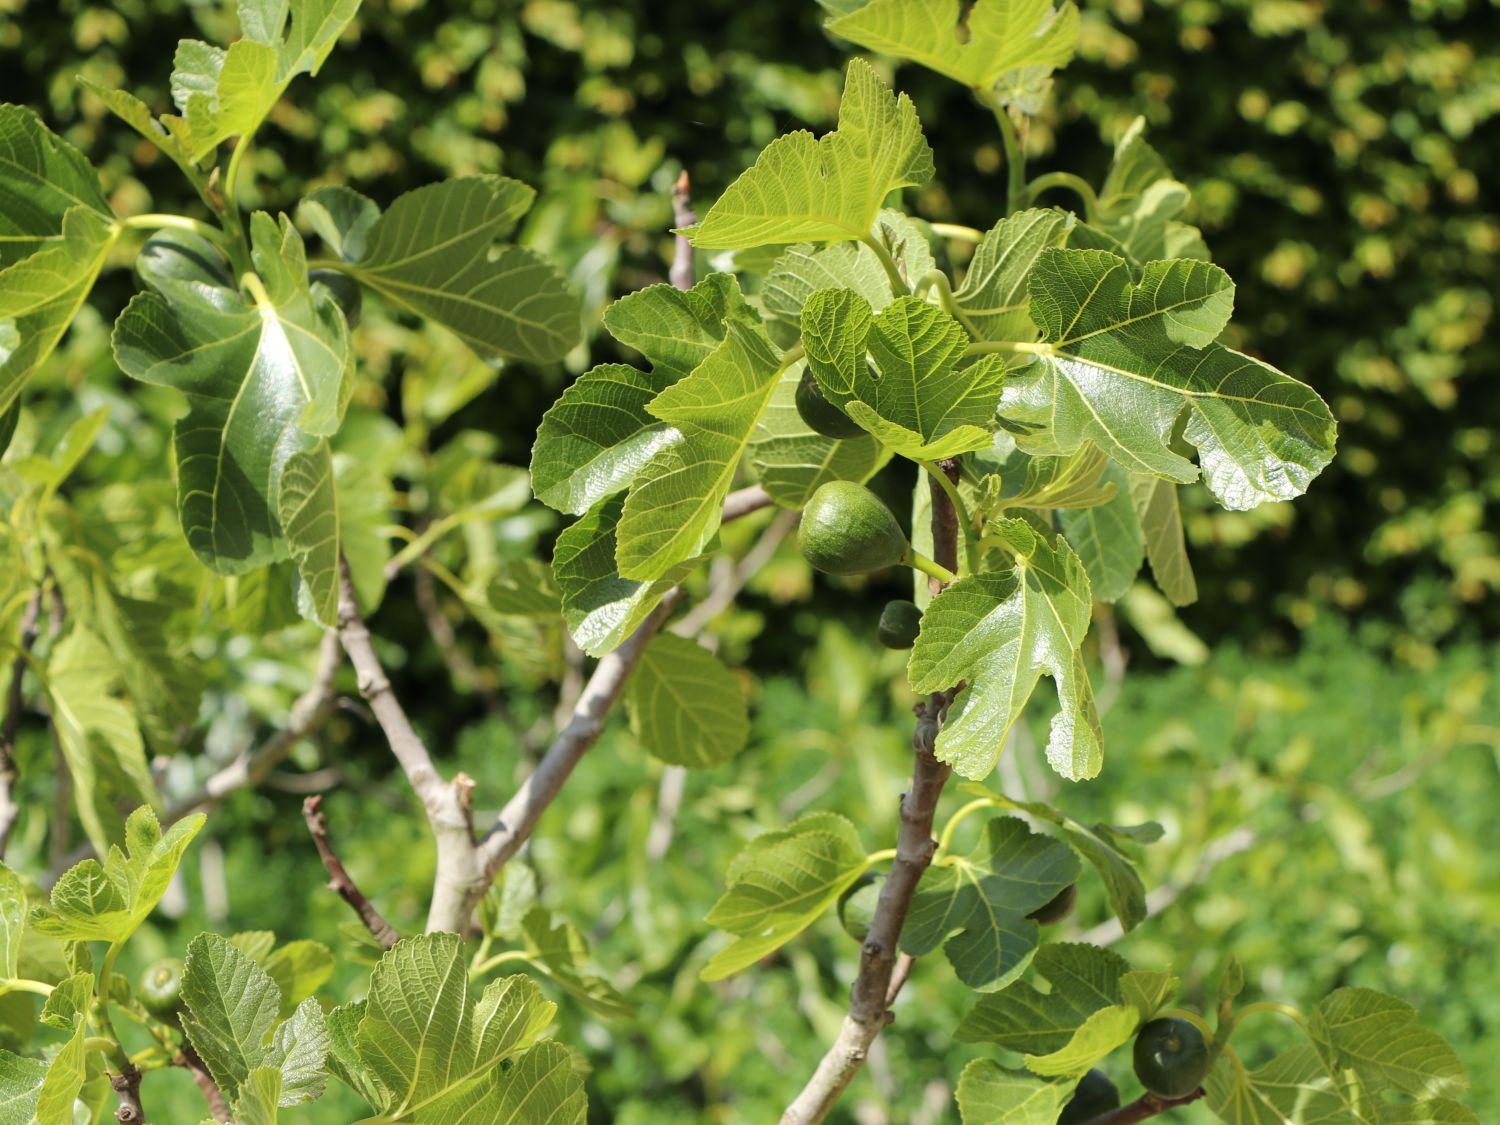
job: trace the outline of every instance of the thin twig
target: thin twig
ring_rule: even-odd
[[[491,715],[499,714],[503,709],[496,694],[486,682],[483,674],[460,644],[455,630],[445,613],[438,598],[432,571],[419,560],[413,572],[415,601],[433,638],[438,654],[461,689],[471,691]]]
[[[881,889],[869,931],[862,948],[859,969],[851,991],[850,1008],[835,1042],[826,1052],[811,1078],[782,1116],[782,1125],[811,1125],[823,1121],[863,1065],[876,1038],[893,1017],[890,1009],[912,969],[911,959],[899,954],[899,937],[921,876],[931,863],[936,847],[932,832],[937,803],[951,770],[936,760],[932,749],[958,686],[935,694],[916,706],[917,722],[913,738],[913,773],[911,786],[902,798],[896,855]],[[934,479],[931,483],[934,557],[941,565],[955,571],[958,564],[958,526],[956,513],[945,490]],[[939,463],[951,480],[956,478],[957,467],[952,461]]]
[[[679,765],[669,765],[664,768],[659,784],[656,809],[647,837],[644,850],[647,860],[654,863],[665,857],[670,847],[675,831],[675,822],[686,788],[687,770]]]
[[[322,795],[313,795],[306,798],[303,805],[303,815],[323,863],[330,876],[329,888],[337,892],[351,907],[375,939],[386,949],[393,947],[400,939],[400,935],[385,919],[353,881],[332,846],[328,836],[326,818],[321,809]]]
[[[1178,1107],[1190,1104],[1205,1096],[1205,1091],[1200,1088],[1185,1097],[1169,1099],[1148,1092],[1135,1101],[1090,1119],[1083,1125],[1133,1125]]]
[[[291,704],[287,727],[272,735],[257,749],[240,755],[213,774],[193,793],[170,802],[162,814],[163,825],[171,825],[194,812],[211,810],[238,789],[259,786],[288,755],[298,742],[317,733],[341,706],[333,684],[343,656],[336,632],[330,630],[324,634],[312,683],[308,689]],[[62,855],[53,855],[47,882],[49,886],[67,869],[96,854],[92,844],[86,842]]]
[[[673,611],[682,596],[680,589],[671,590],[649,617],[620,646],[602,658],[580,696],[573,712],[538,764],[503,809],[479,845],[484,872],[492,879],[504,864],[518,852],[575,767],[602,734],[605,717],[622,692],[647,645]]]
[[[323,637],[311,686],[292,703],[286,727],[269,738],[257,749],[240,755],[208,778],[198,790],[169,804],[165,813],[165,822],[173,823],[194,812],[213,808],[236,790],[260,785],[301,740],[315,734],[340,707],[334,684],[341,661],[341,649],[336,631],[328,630]]]
[[[3,722],[0,726],[0,859],[4,856],[11,835],[19,816],[20,808],[14,797],[14,789],[18,776],[15,754],[15,743],[22,717],[24,676],[31,652],[38,635],[43,593],[40,585],[28,599],[21,619],[18,650],[12,664]]]
[[[145,1125],[147,1119],[140,1100],[141,1071],[133,1064],[126,1061],[121,1074],[108,1074],[108,1080],[120,1103],[115,1115],[116,1120],[123,1125]]]
[[[770,495],[759,485],[752,485],[729,493],[725,500],[721,522],[728,523],[759,510],[771,506],[773,501]]]
[[[680,233],[675,236],[673,263],[670,268],[669,277],[671,284],[679,290],[690,290],[695,282],[694,250],[690,238]],[[693,226],[698,220],[691,203],[691,184],[688,172],[684,168],[673,187],[671,194],[675,227],[680,229]]]
[[[212,1117],[219,1122],[229,1122],[233,1120],[229,1106],[222,1092],[201,1058],[189,1043],[184,1043],[182,1050],[172,1061],[172,1065],[187,1069],[208,1105]]]

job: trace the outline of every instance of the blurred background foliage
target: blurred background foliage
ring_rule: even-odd
[[[1192,218],[1237,284],[1237,343],[1314,385],[1340,418],[1340,456],[1300,502],[1229,514],[1184,489],[1202,600],[1176,618],[1140,594],[1101,629],[1110,760],[1103,778],[1058,798],[1081,819],[1163,821],[1168,836],[1144,852],[1148,884],[1172,904],[1121,945],[1148,967],[1175,965],[1190,1000],[1207,1002],[1222,956],[1238,953],[1258,995],[1309,1003],[1339,984],[1372,984],[1410,998],[1471,1063],[1480,1119],[1500,1119],[1500,964],[1500,871],[1492,836],[1500,747],[1499,338],[1494,330],[1500,266],[1500,15],[1490,0],[1086,0],[1080,53],[1027,140],[1034,167],[1102,176],[1114,138],[1136,114],[1195,200]],[[382,201],[444,174],[503,171],[541,189],[524,238],[564,261],[593,321],[613,296],[665,278],[670,185],[684,165],[706,204],[779,132],[832,125],[845,53],[810,0],[370,0],[317,81],[298,81],[254,151],[252,206],[290,210],[311,186],[345,182]],[[529,849],[543,902],[586,932],[600,970],[625,991],[637,1015],[607,1019],[564,997],[563,1034],[587,1052],[598,1121],[767,1121],[837,1025],[858,948],[829,919],[767,967],[711,988],[695,978],[711,951],[701,921],[740,842],[811,808],[844,811],[874,849],[891,840],[910,718],[898,660],[872,646],[873,618],[893,583],[819,584],[785,548],[713,630],[755,697],[756,734],[736,763],[689,779],[662,864],[662,770],[620,731],[605,739]],[[116,270],[32,387],[12,455],[50,450],[81,413],[109,408],[99,440],[63,492],[115,551],[199,585],[194,656],[209,686],[200,722],[166,776],[182,787],[278,724],[305,679],[311,634],[263,586],[209,582],[173,536],[167,445],[172,397],[121,378],[108,351],[107,327],[133,286]],[[367,298],[357,405],[340,443],[343,480],[367,473],[369,502],[411,525],[483,508],[435,557],[460,575],[547,554],[556,518],[528,504],[523,468],[538,418],[573,374],[617,350],[595,338],[557,370],[491,369],[436,330],[414,329]],[[203,926],[326,938],[348,919],[320,872],[296,809],[303,790],[330,787],[328,818],[355,875],[402,929],[418,926],[432,860],[420,815],[371,728],[350,713],[297,755],[264,792],[237,794],[212,821],[157,937],[166,951]],[[230,5],[188,0],[0,0],[0,99],[32,105],[101,166],[117,211],[196,210],[179,176],[75,81],[125,86],[165,109],[171,49],[179,37],[228,38]],[[556,629],[458,600],[405,572],[373,623],[428,738],[497,802],[547,741],[558,682],[575,672]],[[951,1121],[947,1089],[968,1054],[948,1041],[966,995],[937,963],[921,968],[842,1121]],[[915,100],[939,161],[936,181],[908,203],[924,218],[988,226],[1001,209],[1000,151],[987,112],[944,80],[913,67],[894,76]],[[38,867],[51,794],[45,729],[28,727],[22,745],[23,791],[38,811],[23,821],[11,857]],[[1011,795],[1050,795],[1035,749],[1023,738],[1002,768]],[[354,1109],[332,1099],[288,1119],[345,1122]],[[1102,895],[1088,883],[1072,933],[1102,920]],[[450,619],[451,644],[431,637],[424,602]],[[353,944],[330,991],[359,981]],[[366,570],[377,588],[386,547],[371,542]],[[251,640],[249,619],[286,627]],[[749,527],[725,535],[742,552]],[[186,1085],[180,1118],[196,1120]]]

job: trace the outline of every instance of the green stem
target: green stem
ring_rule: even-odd
[[[130,1064],[128,1056],[124,1050],[113,1024],[109,1009],[110,986],[114,965],[123,947],[123,943],[116,942],[111,944],[100,967],[96,991],[96,1011],[99,1025],[109,1043],[102,1050],[111,1057],[118,1070],[123,1073]]]
[[[1080,176],[1064,171],[1057,171],[1043,175],[1032,181],[1026,190],[1026,202],[1034,202],[1042,193],[1055,188],[1061,188],[1073,191],[1083,199],[1086,219],[1091,222],[1096,219],[1098,211],[1098,198],[1093,186]]]
[[[991,798],[986,797],[973,800],[963,806],[952,815],[944,827],[939,839],[936,855],[945,855],[949,850],[954,836],[959,825],[966,819],[975,813],[988,808],[996,807],[998,802]]]
[[[914,550],[909,550],[905,562],[913,568],[944,583],[953,583],[960,577],[929,558]]]
[[[880,261],[888,276],[892,289],[893,294],[898,296],[910,293],[910,287],[902,276],[898,265],[885,246],[875,236],[866,234],[861,240],[866,246],[870,247]]]
[[[1229,1030],[1236,1026],[1247,1016],[1264,1013],[1277,1014],[1295,1023],[1304,1030],[1308,1029],[1307,1020],[1300,1011],[1291,1005],[1273,1001],[1261,1001],[1244,1006],[1236,1011],[1225,1032],[1226,1036]]]
[[[913,290],[913,294],[922,298],[930,290],[935,289],[938,295],[940,305],[945,311],[962,325],[971,337],[978,338],[981,334],[970,320],[965,310],[958,304],[952,290],[950,279],[941,269],[928,270],[919,280]]]
[[[998,341],[978,340],[965,347],[964,356],[969,357],[993,353],[1019,354],[1045,356],[1055,354],[1054,345],[1047,343],[1033,343],[1017,341]]]
[[[497,954],[481,963],[470,971],[471,977],[479,977],[502,964],[513,961],[523,961],[528,959],[528,955],[522,950],[511,950]]]
[[[473,516],[466,517],[462,514],[451,514],[430,524],[427,529],[415,537],[404,547],[392,557],[387,566],[394,570],[403,569],[426,553],[435,542]]]
[[[929,228],[938,236],[956,240],[976,243],[982,240],[984,233],[977,229],[966,225],[943,223],[931,223]]]
[[[946,494],[956,513],[958,525],[963,537],[968,568],[971,572],[976,569],[975,542],[974,529],[965,505],[957,486],[935,462],[921,461],[921,465],[939,484]]]
[[[897,849],[892,848],[874,852],[867,855],[865,862],[867,868],[877,863],[887,861],[895,858],[897,854]]]
[[[0,983],[0,995],[13,991],[28,992],[44,996],[50,995],[54,989],[53,985],[38,981],[24,978],[16,978]]]
[[[1015,212],[1023,206],[1026,191],[1025,168],[1025,157],[1021,147],[1015,124],[1006,109],[990,91],[976,90],[976,94],[995,116],[1004,148],[1007,176],[1007,212]]]
[[[189,231],[214,243],[227,250],[229,239],[222,229],[189,217],[172,214],[148,213],[120,220],[121,225],[128,229],[142,229],[146,230],[175,229]]]

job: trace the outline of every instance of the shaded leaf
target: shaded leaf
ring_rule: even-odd
[[[751,841],[732,861],[726,875],[727,887],[708,915],[706,921],[736,937],[734,942],[714,955],[700,974],[705,981],[720,980],[755,963],[799,934],[829,908],[866,868],[866,854],[850,821],[832,813],[818,813],[802,817],[786,829],[765,834]]]
[[[489,175],[460,177],[425,186],[399,196],[369,230],[363,255],[342,268],[393,302],[451,330],[482,358],[544,362],[558,360],[579,342],[581,330],[578,304],[555,266],[531,251],[513,244],[498,244],[530,206],[535,192],[516,181]]]
[[[627,685],[625,701],[632,733],[653,755],[666,762],[691,768],[706,768],[728,761],[742,749],[749,734],[749,716],[743,690],[735,676],[718,658],[691,639],[661,633],[651,639]]]
[[[984,990],[1001,987],[1027,966],[1036,950],[1041,928],[1026,915],[1044,905],[1078,878],[1079,858],[1061,841],[1031,832],[1023,822],[1013,817],[996,817],[986,822],[982,836],[968,856],[951,855],[924,871],[901,934],[902,950],[918,957],[942,945],[960,980],[972,988]]]

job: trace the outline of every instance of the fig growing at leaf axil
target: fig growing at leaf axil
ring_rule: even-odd
[[[884,606],[877,625],[877,637],[881,646],[896,650],[910,649],[914,644],[920,628],[922,612],[913,602],[906,600],[892,600]]]
[[[856,940],[862,942],[867,937],[873,921],[881,889],[885,879],[884,875],[867,872],[839,898],[837,908],[838,917],[845,931]]]
[[[907,556],[910,545],[891,511],[873,492],[861,485],[848,481],[830,481],[820,486],[804,508],[798,535],[798,544],[804,558],[818,570],[837,575],[856,575],[901,563]]]
[[[1136,1076],[1148,1091],[1164,1098],[1179,1098],[1188,1096],[1198,1089],[1209,1071],[1211,1059],[1207,1042],[1199,1028],[1189,1021],[1175,1017],[1163,1017],[1148,1022],[1138,1031],[1133,1050],[1133,1060]]]
[[[847,439],[861,436],[865,431],[856,423],[837,405],[829,401],[823,394],[810,371],[804,371],[795,393],[795,405],[801,420],[815,433],[832,439]]]
[[[1067,886],[1053,898],[1043,905],[1030,913],[1028,917],[1042,925],[1056,924],[1071,915],[1077,904],[1077,883]]]
[[[181,990],[184,967],[182,960],[174,958],[163,958],[153,962],[145,969],[139,983],[139,995],[143,1004],[152,1015],[162,1019],[168,1019],[182,1007]]]
[[[1084,1125],[1097,1117],[1118,1108],[1121,1104],[1118,1090],[1108,1076],[1098,1069],[1091,1069],[1083,1077],[1057,1120],[1056,1125]]]

